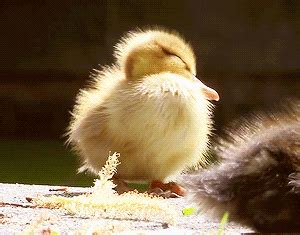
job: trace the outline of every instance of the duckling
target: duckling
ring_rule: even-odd
[[[96,174],[104,164],[110,151],[120,153],[120,164],[115,177],[127,181],[168,182],[186,168],[205,162],[205,158],[203,154],[207,149],[212,123],[212,105],[209,100],[219,100],[218,93],[204,84],[196,78],[196,64],[194,52],[189,44],[176,33],[156,29],[143,31],[141,30],[130,32],[122,38],[115,48],[114,54],[116,61],[113,65],[103,67],[100,71],[96,70],[92,77],[91,86],[80,91],[77,97],[70,125],[68,129],[68,140],[79,154],[82,160],[82,165],[79,171],[87,170]]]
[[[238,222],[260,232],[300,232],[300,109],[300,100],[286,103],[280,112],[256,115],[249,120],[245,118],[239,130],[235,128],[228,131],[227,138],[220,139],[214,149],[214,154],[219,158],[219,162],[206,169],[182,176],[181,180],[187,191],[187,198],[198,205],[206,213],[220,219],[227,210],[232,221]]]

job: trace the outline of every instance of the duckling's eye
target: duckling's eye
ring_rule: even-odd
[[[179,57],[173,53],[169,51],[164,48],[162,48],[162,51],[167,55],[172,56],[176,56]]]
[[[181,57],[177,55],[162,47],[163,48],[161,48],[164,53],[169,56],[174,56],[178,58],[182,61],[185,66],[185,68],[188,72],[192,73],[192,72],[190,68],[185,61],[183,61]]]
[[[184,63],[185,63],[180,56],[177,55],[164,48],[162,48],[162,50],[166,55],[170,56],[174,56],[178,58]]]
[[[170,56],[174,56],[178,58],[184,63],[185,67],[185,69],[188,69],[186,70],[191,71],[189,67],[187,65],[182,59],[181,57],[175,54],[164,48],[162,48],[162,50],[166,55]]]

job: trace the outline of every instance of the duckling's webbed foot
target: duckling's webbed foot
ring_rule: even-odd
[[[148,193],[160,196],[166,198],[176,198],[181,197],[185,195],[185,190],[180,186],[174,182],[164,183],[160,181],[152,181],[149,188]]]

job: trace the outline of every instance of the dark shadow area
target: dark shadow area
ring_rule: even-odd
[[[235,1],[200,1],[192,0],[186,1],[158,0],[135,1],[131,0],[89,1],[29,1],[1,1],[0,6],[0,140],[0,182],[10,182],[52,184],[91,185],[91,178],[86,178],[75,174],[78,163],[77,159],[65,145],[63,135],[70,119],[70,114],[77,91],[88,83],[90,70],[99,66],[113,63],[113,46],[124,33],[133,29],[158,25],[178,31],[189,41],[195,50],[197,58],[198,77],[208,85],[217,90],[221,98],[216,104],[215,115],[216,134],[229,122],[252,111],[266,109],[289,97],[300,98],[300,2],[296,0],[259,1],[255,0]]]

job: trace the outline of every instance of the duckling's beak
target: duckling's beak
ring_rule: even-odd
[[[194,75],[193,78],[194,81],[199,87],[201,91],[205,96],[208,100],[213,100],[218,101],[219,99],[219,94],[213,89],[207,86],[203,83],[197,78]]]

